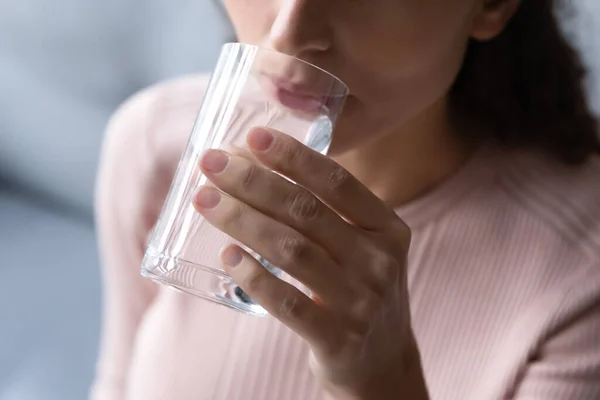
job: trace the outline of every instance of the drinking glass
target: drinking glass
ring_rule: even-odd
[[[328,151],[336,118],[340,115],[348,92],[346,85],[339,79],[322,69],[299,59],[271,50],[245,44],[231,43],[224,46],[211,79],[195,124],[147,248],[141,268],[142,276],[187,293],[254,315],[265,315],[266,311],[252,300],[223,270],[219,258],[219,249],[234,242],[251,252],[269,271],[309,293],[306,288],[253,251],[211,225],[193,207],[192,198],[199,187],[209,183],[199,169],[199,162],[206,149],[219,148],[227,151],[246,148],[246,135],[251,128],[257,126],[273,128],[291,136],[313,149],[324,154]]]

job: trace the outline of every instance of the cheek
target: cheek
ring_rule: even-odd
[[[409,89],[425,88],[429,86],[443,86],[446,90],[460,67],[468,40],[468,36],[461,20],[457,20],[452,26],[447,22],[443,24],[436,18],[421,19],[421,24],[398,24],[390,26],[384,26],[379,30],[371,31],[370,36],[365,32],[349,31],[347,37],[354,36],[353,40],[349,42],[347,52],[352,60],[350,64],[355,66],[357,85],[364,83],[366,92],[371,92],[381,98],[381,93],[392,93],[396,95]]]
[[[352,90],[366,106],[373,105],[379,107],[382,112],[389,106],[396,107],[395,112],[404,107],[426,107],[428,103],[433,103],[448,92],[461,66],[468,41],[468,19],[461,13],[443,16],[438,13],[414,16],[411,20],[404,18],[398,18],[369,31],[348,28],[346,36],[350,39],[346,42],[344,51],[348,60],[346,73]],[[378,110],[370,110],[377,115]]]
[[[361,77],[357,84],[357,91],[363,94],[361,98],[367,105],[371,105],[376,108],[371,111],[373,115],[393,113],[400,113],[404,110],[418,113],[441,98],[447,95],[461,67],[466,49],[467,40],[451,42],[444,39],[434,43],[423,41],[423,45],[419,47],[417,41],[407,47],[397,46],[384,52],[391,55],[386,59],[377,59],[368,64],[360,64],[361,70],[357,72]]]
[[[235,30],[236,36],[240,42],[249,44],[258,45],[264,44],[269,35],[271,27],[277,15],[277,10],[276,3],[271,0],[224,0],[223,2]]]
[[[380,93],[408,84],[412,81],[418,82],[421,78],[445,80],[440,75],[453,76],[463,54],[464,46],[468,39],[470,15],[473,0],[379,0],[380,7],[376,9],[371,6],[370,13],[346,12],[340,36],[344,38],[344,52],[351,63],[357,66],[357,84],[363,83],[372,87],[374,92]]]
[[[468,40],[467,29],[462,27],[465,22],[456,18],[454,25],[437,25],[433,22],[423,23],[421,27],[409,24],[390,26],[377,30],[360,32],[355,28],[347,32],[348,41],[343,49],[346,67],[343,76],[357,99],[349,104],[338,124],[337,143],[331,148],[335,153],[360,146],[367,142],[389,134],[412,119],[427,112],[446,97],[461,67]]]

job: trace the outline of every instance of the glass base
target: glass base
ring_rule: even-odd
[[[144,258],[141,269],[141,275],[158,283],[172,288],[233,309],[254,316],[267,316],[265,309],[252,301],[249,297],[224,271],[175,258],[159,255],[153,255],[147,253]]]

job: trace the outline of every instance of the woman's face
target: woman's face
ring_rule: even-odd
[[[503,2],[498,0],[223,0],[240,42],[263,46],[297,57],[322,67],[337,76],[347,84],[351,92],[343,114],[339,120],[331,153],[339,153],[354,149],[374,139],[398,130],[411,119],[433,110],[443,108],[447,94],[461,66],[469,38],[478,30],[490,30],[490,20],[482,17],[488,11],[486,2]]]

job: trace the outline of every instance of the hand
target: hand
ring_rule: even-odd
[[[216,187],[207,186],[200,189],[194,201],[195,207],[210,223],[252,249],[307,286],[314,293],[311,299],[291,285],[275,277],[239,246],[233,245],[223,250],[221,257],[225,270],[251,298],[308,342],[312,351],[311,367],[327,388],[348,398],[387,398],[374,394],[373,386],[390,388],[392,398],[397,398],[405,374],[418,363],[418,354],[412,333],[406,282],[406,258],[410,243],[410,230],[395,213],[348,172],[332,160],[308,148],[287,135],[271,130],[256,128],[248,134],[248,145],[252,152],[250,156],[233,155],[219,150],[208,150],[201,162],[202,170]],[[293,184],[272,171],[287,177],[298,184]]]

